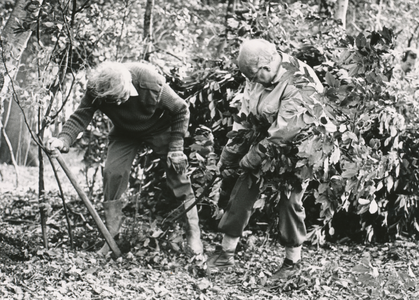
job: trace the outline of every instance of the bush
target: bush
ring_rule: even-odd
[[[385,241],[393,239],[402,234],[414,235],[419,228],[417,221],[417,155],[418,144],[417,127],[417,106],[411,93],[400,82],[388,80],[394,59],[392,55],[395,39],[393,32],[386,28],[355,36],[346,35],[333,20],[320,18],[309,6],[291,7],[272,5],[258,9],[249,5],[237,11],[235,17],[229,21],[225,58],[217,60],[208,60],[197,55],[187,77],[181,76],[184,70],[174,68],[165,74],[172,88],[189,102],[192,115],[186,151],[190,157],[192,181],[198,196],[202,191],[202,187],[213,179],[214,163],[226,142],[227,133],[231,130],[234,115],[237,111],[237,103],[245,81],[232,62],[241,40],[250,37],[262,37],[275,43],[280,50],[296,56],[313,67],[325,86],[325,103],[329,117],[336,121],[339,129],[333,134],[319,127],[310,128],[293,145],[280,149],[271,149],[272,153],[270,160],[264,162],[265,169],[260,175],[263,180],[261,199],[258,203],[258,213],[253,216],[250,225],[251,229],[260,230],[252,225],[259,223],[271,224],[267,228],[273,236],[277,235],[276,229],[277,215],[275,211],[277,196],[301,183],[302,176],[310,181],[305,202],[307,217],[306,221],[310,228],[309,239],[314,243],[323,243],[328,239],[334,241],[347,237],[360,241]],[[217,186],[213,186],[212,193],[202,198],[201,208],[207,205],[211,210],[204,216],[208,222],[219,217]],[[214,138],[213,149],[200,153],[204,148],[197,137],[202,125],[210,129]],[[259,129],[251,125],[249,129],[256,135]],[[150,193],[146,188],[142,193]]]

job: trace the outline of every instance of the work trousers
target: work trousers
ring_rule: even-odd
[[[226,208],[226,211],[222,217],[218,226],[220,231],[232,237],[240,237],[248,223],[253,211],[253,207],[260,194],[258,184],[256,184],[256,177],[249,173],[245,173],[238,178],[231,193],[229,201]],[[302,198],[306,189],[304,186],[301,191],[291,193],[289,199],[282,195],[278,205],[279,228],[280,236],[279,242],[286,247],[295,247],[300,246],[306,239],[305,212],[302,202]]]
[[[175,197],[182,201],[194,199],[194,195],[190,180],[185,174],[178,174],[172,167],[168,167],[166,159],[169,148],[170,137],[170,129],[169,131],[143,138],[139,140],[124,138],[117,138],[109,137],[109,143],[107,157],[105,165],[103,177],[104,201],[118,200],[126,190],[128,186],[131,167],[134,159],[142,144],[145,143],[152,148],[154,152],[161,157],[166,173],[166,181],[168,186],[172,191]]]

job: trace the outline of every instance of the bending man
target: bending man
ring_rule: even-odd
[[[168,186],[176,197],[182,201],[187,208],[195,199],[190,180],[186,175],[187,157],[183,152],[184,138],[188,128],[189,118],[189,111],[187,103],[176,94],[165,82],[164,77],[158,74],[151,66],[140,63],[128,63],[104,62],[91,72],[87,84],[87,90],[79,106],[66,122],[57,138],[50,139],[47,144],[47,148],[51,151],[55,149],[66,152],[75,140],[79,133],[83,131],[91,121],[96,110],[102,111],[113,123],[113,127],[109,135],[109,142],[107,156],[103,176],[104,209],[106,225],[112,236],[117,235],[124,219],[122,210],[123,204],[120,198],[127,188],[132,163],[142,143],[148,144],[155,152],[163,158],[167,179]],[[199,221],[196,206],[187,213],[188,218],[186,233],[188,245],[195,255],[203,252],[200,236]],[[98,253],[105,254],[110,250],[106,243]]]

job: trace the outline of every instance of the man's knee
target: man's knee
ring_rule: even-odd
[[[129,170],[120,169],[116,168],[105,168],[103,174],[103,175],[105,182],[109,182],[110,183],[114,182],[119,182],[125,178],[127,178],[129,175]]]

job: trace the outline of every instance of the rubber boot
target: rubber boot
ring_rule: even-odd
[[[106,226],[109,232],[113,238],[119,233],[119,230],[124,220],[124,216],[122,210],[123,206],[123,202],[120,200],[115,200],[113,201],[107,201],[103,203],[104,210],[105,214],[105,220]],[[105,240],[105,243],[101,249],[96,254],[102,255],[106,255],[110,251],[111,251],[109,246]]]
[[[198,255],[203,253],[203,246],[201,241],[200,234],[199,220],[198,213],[196,205],[186,213],[186,236],[187,246],[194,255]],[[192,199],[186,200],[184,204],[186,210],[195,200],[193,197]]]

